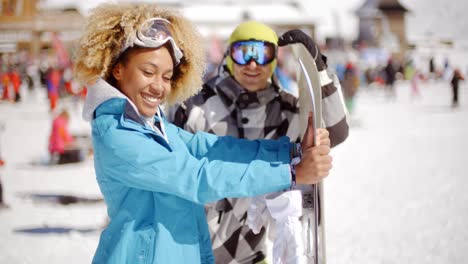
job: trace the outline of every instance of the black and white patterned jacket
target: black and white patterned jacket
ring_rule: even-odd
[[[289,136],[292,141],[299,141],[298,104],[298,99],[291,94],[281,89],[276,83],[271,83],[266,89],[255,92],[250,92],[241,87],[230,75],[225,72],[205,83],[200,93],[189,99],[177,108],[169,111],[173,117],[173,123],[191,132],[204,131],[220,135],[228,135],[241,138],[254,139],[262,138],[274,139],[284,136]],[[326,129],[329,130],[332,147],[344,141],[348,135],[348,127],[345,110],[339,90],[339,82],[331,82],[322,86],[322,96],[323,118]]]
[[[167,110],[168,116],[172,116],[174,124],[191,132],[204,131],[220,135],[228,135],[241,138],[256,139],[262,138],[271,139],[276,139],[282,136],[288,136],[293,142],[299,142],[300,138],[298,98],[282,89],[273,82],[265,89],[255,92],[250,92],[241,87],[226,70],[204,84],[201,92],[188,100],[178,107]],[[250,198],[229,198],[218,202],[215,206],[208,207],[207,215],[216,263],[230,264],[243,263],[257,263],[263,261],[267,252],[265,248],[266,231],[263,227],[259,234],[254,234],[246,224],[246,218],[247,210],[250,204]],[[322,85],[322,110],[324,125],[329,130],[332,147],[344,141],[348,135],[348,125],[346,121],[346,114],[338,82],[334,82],[330,80]]]

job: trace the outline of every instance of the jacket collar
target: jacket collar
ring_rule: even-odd
[[[125,105],[124,110],[123,116],[124,120],[131,120],[143,126],[145,126],[145,122],[143,120],[129,101],[127,101]]]
[[[83,119],[87,121],[92,121],[93,117],[95,111],[101,104],[110,99],[115,98],[128,99],[126,100],[130,101],[126,96],[117,89],[102,79],[99,79],[97,82],[89,86],[85,101],[83,108],[83,112],[82,115]]]
[[[127,97],[116,88],[112,86],[103,79],[99,79],[97,82],[89,87],[83,110],[83,118],[87,121],[91,121],[93,117],[104,113],[113,114],[121,114],[120,124],[125,127],[154,135],[156,135],[167,148],[170,148],[167,139],[161,134],[156,133],[153,129],[148,127],[148,126],[140,115],[136,107],[128,97]],[[165,122],[165,116],[160,106],[158,110],[162,119],[161,122]]]
[[[144,122],[140,116],[136,107],[131,101],[131,100],[122,93],[116,88],[111,85],[103,79],[99,79],[96,83],[88,87],[88,92],[85,101],[82,115],[85,121],[90,121],[93,119],[94,113],[101,104],[111,99],[122,99],[117,101],[125,102],[125,105],[120,106],[125,108],[123,110],[123,115],[125,119],[131,120],[135,122],[144,126]],[[163,119],[166,118],[160,106],[159,110]]]
[[[159,142],[167,148],[171,149],[167,139],[161,134],[151,129],[139,115],[138,113],[130,102],[124,99],[120,98],[111,98],[100,105],[96,108],[95,115],[98,116],[106,114],[112,115],[120,117],[119,121],[119,125],[127,129],[138,131],[142,133],[149,134],[155,138]],[[166,123],[165,117],[161,111],[161,116],[163,120],[159,121]]]

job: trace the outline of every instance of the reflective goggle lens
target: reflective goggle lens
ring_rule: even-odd
[[[165,42],[171,36],[170,33],[165,24],[169,23],[164,20],[160,19],[156,20],[152,20],[148,21],[141,33],[144,37],[152,40],[156,42]]]
[[[182,52],[177,46],[168,29],[171,23],[168,20],[160,18],[154,18],[148,20],[137,33],[136,37],[133,42],[133,44],[143,47],[153,48],[157,48],[163,45],[168,42],[171,44],[176,65],[179,63],[183,56]]]
[[[261,41],[239,41],[231,44],[230,51],[230,55],[232,59],[236,64],[243,65],[249,64],[252,59],[259,65],[265,65],[271,63],[275,59],[276,51],[275,46],[273,43]]]

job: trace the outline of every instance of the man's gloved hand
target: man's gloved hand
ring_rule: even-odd
[[[284,46],[290,44],[298,43],[302,43],[307,49],[316,62],[317,68],[320,71],[326,69],[326,65],[322,58],[322,55],[319,49],[315,42],[306,34],[302,31],[298,29],[294,29],[286,32],[279,38],[278,43],[279,46]]]

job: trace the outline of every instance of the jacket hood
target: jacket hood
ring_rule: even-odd
[[[88,87],[88,90],[83,108],[83,112],[82,115],[83,119],[87,121],[92,121],[94,112],[99,105],[108,100],[114,98],[120,98],[125,99],[129,102],[131,102],[126,96],[117,89],[104,80],[99,78],[98,81],[92,85]]]

